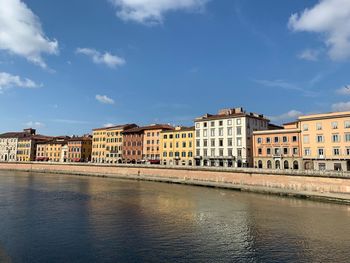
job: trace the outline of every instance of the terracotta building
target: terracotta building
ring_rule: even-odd
[[[36,161],[41,161],[60,162],[67,162],[68,160],[68,140],[71,139],[67,136],[58,136],[46,142],[39,142],[37,145],[36,157]]]
[[[301,133],[298,121],[291,123],[285,124],[283,128],[279,129],[274,128],[272,129],[261,131],[253,131],[253,145],[254,167],[268,169],[302,169]]]
[[[84,135],[86,136],[77,137],[73,136],[72,138],[68,140],[68,162],[87,162],[91,161],[92,145],[92,136],[88,135]]]
[[[139,163],[145,162],[155,164],[160,164],[160,133],[165,130],[171,130],[175,129],[171,126],[166,124],[155,124],[153,125],[135,128],[123,132],[124,140],[123,154],[123,158],[124,162]]]

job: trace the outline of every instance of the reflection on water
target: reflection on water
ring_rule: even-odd
[[[301,200],[195,187],[143,182],[55,175],[37,175],[29,173],[0,172],[0,262],[31,262],[224,262],[347,262],[350,257],[350,207]]]

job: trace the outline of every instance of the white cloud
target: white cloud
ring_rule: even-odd
[[[350,85],[347,85],[341,88],[336,90],[336,93],[342,95],[350,95]]]
[[[1,93],[6,89],[17,87],[20,88],[37,88],[41,86],[42,86],[27,78],[24,78],[24,79],[16,75],[12,75],[8,73],[4,72],[0,72],[0,93]]]
[[[107,127],[112,127],[115,125],[112,123],[107,123],[103,125],[104,127],[109,128]]]
[[[209,0],[109,0],[117,9],[117,16],[125,21],[132,21],[144,24],[153,25],[162,23],[164,18],[164,14],[171,11],[185,10],[186,11],[200,11],[204,9],[205,5]]]
[[[77,48],[76,53],[85,55],[91,58],[95,64],[104,64],[109,67],[113,68],[117,66],[121,66],[125,64],[126,63],[125,59],[118,56],[112,54],[108,52],[102,53],[94,49],[88,48]]]
[[[267,117],[272,121],[279,122],[283,122],[288,121],[293,119],[297,119],[299,116],[303,115],[303,113],[299,111],[295,110],[291,110],[287,112],[280,115],[272,116]]]
[[[108,97],[105,95],[96,95],[96,97],[95,97],[97,101],[101,102],[99,103],[108,104],[113,104],[115,103],[113,99]]]
[[[11,53],[24,57],[28,60],[44,68],[48,67],[42,57],[42,53],[51,54],[58,54],[58,42],[55,40],[50,40],[43,32],[39,18],[29,9],[25,3],[19,0],[0,0],[0,49],[5,50]]]
[[[35,128],[40,128],[45,127],[45,124],[42,123],[37,121],[30,121],[26,123],[25,122],[26,127]]]
[[[307,49],[303,51],[297,56],[301,59],[309,61],[318,61],[319,55],[320,55],[320,51],[318,50],[311,49]]]
[[[316,5],[309,9],[305,9],[302,13],[298,14],[296,13],[292,15],[289,20],[289,28],[295,31],[303,31],[321,34],[324,38],[324,42],[329,49],[328,53],[332,60],[342,60],[350,58],[350,0],[321,0]]]
[[[337,112],[340,111],[350,111],[350,101],[348,102],[340,102],[332,104],[332,110]]]

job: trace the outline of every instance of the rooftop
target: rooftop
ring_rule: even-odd
[[[232,117],[234,118],[237,117],[249,117],[263,120],[270,121],[266,118],[265,118],[263,114],[254,113],[250,112],[246,112],[242,107],[237,107],[239,108],[234,108],[222,109],[216,114],[208,114],[208,113],[203,116],[196,118],[195,121],[211,120],[224,119]]]

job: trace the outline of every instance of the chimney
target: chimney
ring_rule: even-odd
[[[31,128],[26,129],[22,130],[27,134],[31,135],[35,135],[36,134],[36,130]]]

